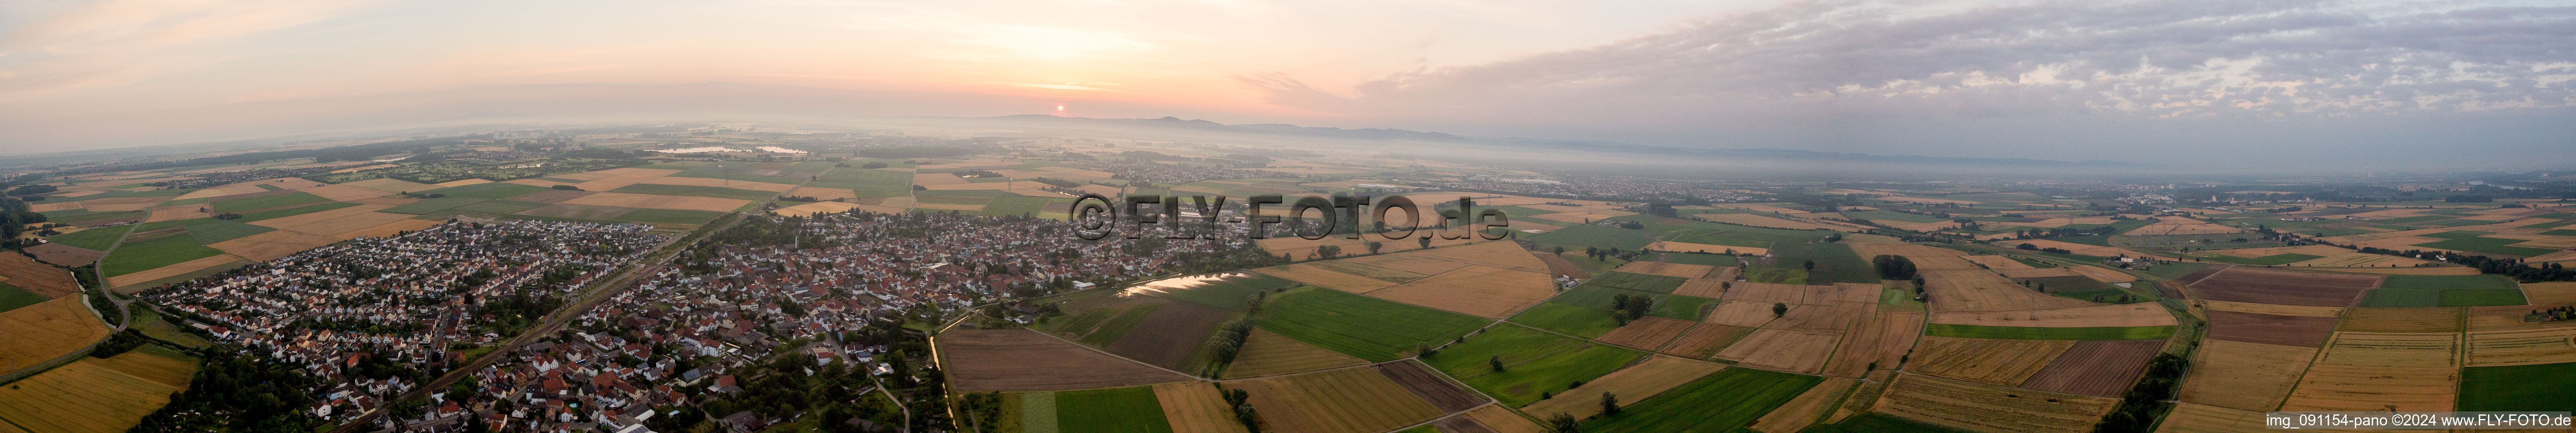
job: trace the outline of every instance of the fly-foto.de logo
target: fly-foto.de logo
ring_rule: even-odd
[[[1430,235],[1452,240],[1478,236],[1486,240],[1503,239],[1503,234],[1489,229],[1472,234],[1456,233],[1446,229],[1471,227],[1509,228],[1509,216],[1499,208],[1477,208],[1472,198],[1459,197],[1452,206],[1432,205],[1429,211],[1408,196],[1307,196],[1259,195],[1250,197],[1238,207],[1229,209],[1226,196],[1128,195],[1116,200],[1098,194],[1086,194],[1077,199],[1069,211],[1078,228],[1074,235],[1087,240],[1100,240],[1116,234],[1135,239],[1151,231],[1166,231],[1165,238],[1178,239],[1216,238],[1230,225],[1242,225],[1249,240],[1291,235],[1314,241],[1339,233],[1350,239],[1362,239],[1365,234],[1392,241]],[[1294,226],[1294,232],[1280,232],[1280,226]],[[1401,217],[1390,219],[1389,215],[1401,213]]]

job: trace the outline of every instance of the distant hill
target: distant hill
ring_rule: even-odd
[[[1586,141],[1463,136],[1444,133],[1375,128],[1351,129],[1266,123],[1258,124],[1229,125],[1205,120],[1186,120],[1168,116],[1154,119],[1107,119],[1029,114],[992,117],[999,120],[1072,123],[1111,126],[1172,128],[1247,133],[1260,133],[1348,139],[1451,142],[1533,150],[1560,150],[1657,155],[1677,154],[1753,160],[1833,161],[1952,165],[1990,165],[2035,168],[2101,168],[2134,169],[2164,168],[2168,165],[2102,160],[2066,161],[2019,158],[1986,158],[1903,155],[1880,155],[1769,148],[1711,149],[1648,145],[1603,141]]]

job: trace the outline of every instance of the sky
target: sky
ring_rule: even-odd
[[[1802,149],[1859,153],[2225,164],[2528,164],[2576,161],[2576,1],[2369,2],[2252,0],[1811,2],[1770,0],[1585,2],[1528,0],[1352,1],[672,1],[130,0],[88,1],[17,0],[0,7],[0,153],[42,152],[492,120],[665,120],[730,116],[984,116],[1042,114],[1111,118],[1158,117],[1705,147]]]

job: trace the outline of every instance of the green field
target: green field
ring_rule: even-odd
[[[2513,280],[2502,275],[2492,274],[2477,274],[2475,275],[2389,275],[2380,287],[2390,289],[2519,289],[2519,285]]]
[[[2576,362],[2511,366],[2467,367],[2462,369],[2458,400],[2456,410],[2465,411],[2576,411],[2576,395],[2564,391],[2576,388]]]
[[[993,197],[983,208],[983,214],[989,216],[1011,216],[1034,215],[1040,212],[1052,200],[1044,197]]]
[[[247,213],[243,213],[241,217],[233,220],[239,222],[250,222],[303,214],[344,208],[359,205],[359,203],[339,202],[333,202],[289,208]]]
[[[2366,292],[2364,298],[2358,306],[2364,307],[2385,308],[2432,307],[2440,306],[2443,290],[2425,289],[2373,289]]]
[[[1729,267],[1735,266],[1740,262],[1736,256],[1720,254],[1674,253],[1667,253],[1662,256],[1661,261],[1671,263],[1692,264]]]
[[[478,203],[495,200],[491,198],[450,196],[446,197],[423,200],[419,202],[397,206],[390,208],[379,210],[381,212],[422,215],[436,213]]]
[[[2462,289],[2460,290],[2443,290],[2439,296],[2439,306],[2448,307],[2479,306],[2506,306],[2527,305],[2528,301],[2520,289]]]
[[[1569,250],[1579,251],[1584,247],[1594,247],[1603,249],[1618,248],[1625,250],[1634,250],[1641,249],[1657,240],[1656,233],[1595,225],[1579,225],[1536,235],[1526,236],[1526,241],[1567,246]]]
[[[1172,432],[1156,395],[1149,386],[1056,392],[1055,401],[1058,431],[1064,433],[1133,433]]]
[[[1845,419],[1841,423],[1814,426],[1801,433],[1969,433],[1969,432],[1931,424],[1922,423],[1877,413],[1866,413]]]
[[[753,174],[752,163],[746,162],[723,162],[693,167],[668,176],[673,177],[710,178],[786,184],[793,185],[808,180],[800,177]]]
[[[1519,325],[1503,324],[1468,338],[1461,343],[1444,348],[1423,361],[1451,377],[1465,377],[1491,372],[1490,360],[1499,355],[1505,364],[1515,364],[1554,353],[1562,349],[1584,344],[1584,341],[1545,332]]]
[[[448,198],[463,197],[470,197],[492,199],[500,199],[549,190],[551,188],[510,183],[493,182],[436,189],[427,191],[413,192],[417,194],[440,194]]]
[[[1531,361],[1508,366],[1500,372],[1491,372],[1462,378],[1461,382],[1486,393],[1508,406],[1519,406],[1541,400],[1541,395],[1558,393],[1572,388],[1575,381],[1588,381],[1621,369],[1647,353],[1603,344],[1581,343],[1576,347],[1546,355]]]
[[[2229,262],[2252,265],[2262,265],[2266,266],[2286,264],[2322,258],[2322,256],[2290,253],[2273,255],[2255,258],[2240,258],[2232,260],[2221,260]]]
[[[1746,267],[1742,273],[1746,281],[1789,284],[1807,284],[1810,279],[1809,273],[1802,269],[1788,269],[1768,267]]]
[[[102,270],[110,277],[148,270],[197,259],[223,254],[222,252],[199,244],[193,236],[173,234],[160,236],[139,242],[125,242],[105,258]]]
[[[1927,324],[1926,335],[1947,337],[1993,339],[2032,340],[2137,340],[2164,339],[2170,337],[2175,330],[2173,326],[2048,328],[2044,327],[2014,327],[1948,324]]]
[[[1244,310],[1246,303],[1255,293],[1297,286],[1296,282],[1258,273],[1245,273],[1244,276],[1223,279],[1184,289],[1155,292],[1154,296],[1213,307],[1230,311]]]
[[[774,192],[703,186],[650,184],[636,184],[609,191],[619,193],[730,198],[748,200],[766,200],[780,194]]]
[[[2139,272],[2144,274],[2167,279],[2179,279],[2208,266],[2203,264],[2176,262],[2167,264],[2155,265],[2146,270]]]
[[[186,232],[201,244],[211,244],[276,230],[273,228],[232,221],[206,218],[204,222],[187,225]]]
[[[1584,285],[1660,293],[1670,293],[1687,280],[1683,278],[1667,276],[1618,272],[1608,272],[1595,275],[1586,281]]]
[[[491,200],[472,203],[451,208],[458,211],[479,212],[497,214],[511,214],[550,205],[545,203],[505,200]]]
[[[2462,238],[2414,245],[2420,247],[2521,256],[2525,257],[2542,255],[2557,251],[2553,249],[2509,246],[2517,243],[2528,242],[2527,240],[2483,237]]]
[[[620,221],[647,223],[682,224],[702,224],[726,213],[724,212],[696,210],[640,208],[615,218]]]
[[[78,209],[71,210],[42,212],[47,218],[49,222],[77,225],[88,225],[88,223],[112,219],[145,216],[144,211],[105,212],[89,211]]]
[[[820,179],[807,183],[806,187],[846,189],[853,191],[859,198],[874,198],[909,195],[913,173],[879,169],[837,168],[823,174]]]
[[[2088,245],[2101,246],[2111,246],[2109,240],[2110,236],[2096,235],[2088,235],[2084,236],[2064,236],[2048,238],[2050,240]]]
[[[3,312],[47,301],[49,299],[9,284],[0,283],[0,312]]]
[[[1799,243],[1782,242],[1773,244],[1770,253],[1775,257],[1769,266],[1775,268],[1804,270],[1807,262],[1812,261],[1815,267],[1809,271],[1809,284],[1827,284],[1818,277],[1830,278],[1831,282],[1856,283],[1874,283],[1880,281],[1874,268],[1865,260],[1857,256],[1848,245],[1837,243]]]
[[[1655,316],[1697,322],[1702,307],[1717,302],[1713,299],[1696,297],[1583,286],[1568,290],[1547,302],[1573,305],[1606,311],[1615,309],[1614,301],[1617,295],[1624,294],[1634,297],[1641,296],[1652,297],[1653,303],[1647,314]]]
[[[126,225],[85,230],[46,238],[49,242],[93,250],[104,251],[115,245],[117,241],[126,235],[134,226]]]
[[[1534,327],[1586,338],[1593,338],[1605,334],[1619,326],[1611,311],[1553,302],[1542,302],[1510,318],[1509,321]]]
[[[209,207],[211,213],[223,213],[290,206],[309,203],[328,202],[328,199],[305,192],[229,200],[212,203]]]
[[[1746,368],[1728,368],[1640,401],[1616,414],[1591,419],[1584,423],[1583,431],[1612,432],[1726,433],[1738,431],[1822,381],[1821,377]]]
[[[1372,298],[1331,289],[1303,288],[1273,296],[1265,303],[1263,316],[1258,320],[1260,328],[1327,349],[1376,362],[1395,360],[1419,344],[1449,341],[1489,323],[1482,318]]]

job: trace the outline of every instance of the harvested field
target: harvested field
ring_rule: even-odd
[[[1704,359],[1712,356],[1714,352],[1741,339],[1756,329],[1751,327],[1711,324],[1693,328],[1664,348],[1662,353],[1696,359]]]
[[[521,211],[517,215],[601,221],[612,221],[636,210],[634,208],[569,204],[556,204],[543,207]]]
[[[1775,303],[1767,302],[1735,301],[1723,301],[1703,320],[1708,323],[1740,326],[1750,328],[1758,328],[1776,319],[1772,309]]]
[[[2208,311],[2208,327],[2206,337],[2210,339],[2293,346],[2318,347],[2332,334],[2336,324],[2336,319],[2323,317],[2292,316],[2222,311]]]
[[[1922,338],[1904,369],[1908,371],[1979,383],[2004,386],[2019,386],[2077,343],[2073,341],[2045,340],[1997,340],[1927,336]]]
[[[2081,275],[2070,269],[2064,268],[1996,268],[1994,272],[2005,277],[2017,279],[2028,278],[2071,277]]]
[[[1979,264],[1991,269],[2033,269],[2031,265],[1999,255],[1973,255],[1960,257],[1975,264]]]
[[[2456,333],[2426,334],[2422,333],[2337,332],[2314,363],[2320,366],[2329,365],[2446,368],[2457,367],[2462,361],[2458,355],[2461,335]]]
[[[1735,344],[1728,346],[1717,354],[1717,358],[1737,361],[1740,365],[1817,375],[1835,350],[1839,336],[1827,333],[1802,332],[1771,329],[1761,329],[1753,332]]]
[[[178,206],[161,206],[148,209],[148,214],[143,221],[147,223],[202,218],[208,215],[205,211],[206,207],[202,205],[180,205]]]
[[[1826,378],[1825,380],[1758,419],[1749,429],[1766,433],[1795,433],[1803,430],[1835,408],[1839,400],[1860,382],[1847,378]]]
[[[329,245],[337,242],[342,239],[283,230],[277,230],[206,245],[210,247],[252,261],[268,261],[317,247]]]
[[[200,258],[148,270],[113,276],[108,279],[108,287],[120,288],[188,274],[215,267],[237,262],[244,262],[243,258],[227,254],[220,254],[212,256]]]
[[[1279,375],[1362,365],[1369,362],[1352,356],[1324,349],[1261,329],[1256,329],[1251,334],[1233,363],[1226,369],[1222,377],[1228,379]]]
[[[1909,257],[1908,260],[1912,262],[1921,270],[1949,270],[1972,269],[1985,269],[1991,265],[1981,267],[1979,262],[1973,261],[1963,256],[1922,256],[1920,257]],[[1981,257],[2001,257],[1999,256],[1977,256]]]
[[[1675,289],[1673,294],[1687,296],[1691,296],[1716,299],[1722,298],[1727,288],[1733,285],[1731,281],[1716,279],[1702,279],[1694,278],[1686,281]]]
[[[2134,303],[2034,310],[1965,312],[1937,312],[1931,314],[1929,323],[1993,326],[2030,327],[2110,327],[2171,326],[2177,324],[2176,319],[2162,307],[2153,303]]]
[[[2197,306],[2210,311],[2225,311],[2292,316],[2338,318],[2344,316],[2345,307],[2321,307],[2260,304],[2217,301],[2196,301]]]
[[[1730,295],[1729,300],[1762,303],[1777,303],[1800,304],[1830,302],[1833,300],[1809,300],[1807,294],[1812,292],[1833,290],[1830,286],[1751,282],[1734,282],[1728,291]]]
[[[728,198],[615,193],[603,192],[563,201],[562,204],[667,209],[699,210],[723,212],[729,212],[752,202],[748,200]]]
[[[2576,326],[2558,326],[2550,328],[2502,331],[2471,332],[2467,334],[2468,344],[2468,357],[2464,365],[2472,367],[2528,365],[2576,362]]]
[[[393,237],[405,231],[417,231],[436,226],[443,223],[441,221],[429,220],[407,219],[392,222],[368,228],[342,233],[338,235],[351,239],[363,237]]]
[[[2527,317],[2531,311],[2562,307],[2576,307],[2576,304],[2541,304],[2525,306],[2500,306],[2468,307],[2468,330],[2473,332],[2486,331],[2549,329],[2568,326],[2570,322],[2528,322]]]
[[[1695,322],[1648,316],[1638,319],[1595,339],[1605,343],[1651,351],[1659,349],[1666,343],[1683,334],[1694,326]]]
[[[1396,285],[1396,283],[1378,279],[1338,272],[1308,263],[1301,263],[1257,269],[1253,271],[1282,278],[1328,288],[1354,293],[1364,293]]]
[[[859,208],[861,205],[851,203],[833,202],[815,202],[783,207],[769,212],[781,216],[809,216],[821,213],[837,213]]]
[[[86,347],[109,335],[110,329],[84,304],[81,296],[66,296],[0,313],[0,328],[10,332],[0,333],[0,375],[21,370]]]
[[[2163,419],[2155,432],[2162,433],[2267,433],[2271,431],[2264,424],[2265,413],[2191,403],[2178,403]]]
[[[1837,302],[1819,305],[1798,305],[1779,318],[1763,325],[1767,329],[1780,329],[1798,331],[1837,333],[1843,332],[1853,324],[1875,313],[1874,303],[1844,302]]]
[[[340,219],[288,227],[280,227],[284,230],[343,239],[355,238],[344,234],[413,218],[415,215],[380,212],[368,212],[344,217]],[[331,213],[327,211],[317,213]]]
[[[1665,241],[1658,241],[1644,248],[1649,250],[1662,251],[1685,252],[1701,252],[1727,254],[1763,255],[1768,253],[1768,249],[1760,247],[1749,247]]]
[[[1550,275],[1565,276],[1576,278],[1588,278],[1590,274],[1586,271],[1560,256],[1549,254],[1537,256],[1548,266]]]
[[[1569,223],[1586,224],[1606,219],[1637,214],[1631,212],[1603,209],[1575,212],[1564,212],[1532,216],[1528,217]]]
[[[103,252],[53,243],[48,243],[24,248],[25,252],[35,255],[37,259],[47,263],[76,267],[93,263],[106,254]]]
[[[1654,356],[1644,362],[1600,377],[1549,399],[1538,401],[1522,408],[1522,412],[1545,418],[1557,413],[1571,414],[1579,420],[1602,412],[1598,393],[1609,392],[1619,396],[1623,406],[1646,400],[1655,395],[1725,368],[1723,364],[1663,356]]]
[[[2090,265],[2078,265],[2069,268],[2083,275],[2101,282],[2110,283],[2128,282],[2137,281],[2137,276],[2103,267]]]
[[[2189,402],[2253,411],[2272,411],[2278,409],[2320,350],[2312,347],[2289,346],[2211,339],[2204,340],[2195,355],[2181,388],[2180,399]]]
[[[142,211],[169,200],[169,197],[131,197],[129,198],[110,198],[85,200],[81,202],[87,210],[105,212]]]
[[[369,189],[387,193],[398,193],[424,191],[441,188],[437,186],[388,178],[377,178],[338,184],[344,186],[351,186]]]
[[[1810,230],[1820,228],[1829,228],[1849,230],[1839,226],[1831,226],[1755,214],[1739,213],[1730,214],[1694,214],[1690,216],[1711,221],[1758,227],[1774,228],[1796,230]]]
[[[21,254],[0,254],[0,276],[4,276],[8,285],[48,298],[57,298],[77,293],[82,290],[81,284],[70,271],[44,264]]]
[[[2225,271],[2191,284],[2193,296],[2200,299],[2269,304],[2315,306],[2351,306],[2357,303],[2363,292],[2378,285],[2378,277],[2324,273],[2291,271],[2246,267],[2230,267]]]
[[[1494,433],[1545,433],[1544,429],[1532,421],[1513,412],[1499,405],[1486,405],[1459,415],[1461,417],[1471,419],[1478,424],[1486,427]],[[1460,432],[1464,433],[1484,433],[1482,432]]]
[[[1106,351],[1133,360],[1176,370],[1186,370],[1191,368],[1183,365],[1215,332],[1221,323],[1232,318],[1233,312],[1197,304],[1164,300],[1163,305],[1149,313],[1131,329],[1151,330],[1151,332],[1128,332],[1115,341],[1102,347]]]
[[[1980,432],[2019,433],[2089,433],[2093,425],[2119,401],[2115,399],[2032,391],[1944,379],[1918,374],[1900,374],[1886,389],[1872,411],[1942,426]]]
[[[386,192],[360,187],[344,185],[329,185],[325,186],[306,186],[293,189],[315,195],[333,201],[346,202],[390,195]]]
[[[1372,367],[1418,397],[1431,403],[1442,412],[1457,412],[1485,404],[1490,401],[1480,395],[1448,380],[1445,376],[1414,360],[1400,360],[1393,362],[1378,364]]]
[[[1905,244],[1851,244],[1850,246],[1858,256],[1866,259],[1881,255],[1892,255],[1905,256],[1910,258],[1919,257],[1946,256],[1968,256],[1967,252],[1923,245]]]
[[[1992,272],[1980,270],[1925,270],[1920,273],[1926,282],[1925,290],[1934,311],[1982,311],[2027,310],[2090,306],[2101,304],[2047,295],[2019,285]]]
[[[2576,282],[2545,282],[2541,283],[2522,283],[2521,287],[2526,297],[2531,304],[2552,304],[2576,302]],[[29,248],[30,252],[34,252],[34,248]]]
[[[1367,292],[1366,296],[1500,320],[1528,306],[1544,301],[1556,293],[1556,287],[1547,275],[1533,272],[1474,265],[1405,283]]]
[[[597,193],[592,191],[568,190],[556,190],[547,190],[509,197],[507,200],[553,204]]]
[[[2280,408],[2284,411],[2381,411],[2393,409],[2399,411],[2447,411],[2453,409],[2460,375],[2460,368],[2391,367],[2332,365],[2321,363],[2310,367]]]
[[[2195,284],[2226,270],[2234,266],[2228,265],[2209,265],[2173,280],[2176,282],[2185,285]]]
[[[2018,386],[2027,389],[2102,397],[2119,397],[2138,379],[2151,359],[2162,349],[2166,342],[2162,340],[2131,340],[2127,341],[2085,341],[2076,343]]]
[[[2356,307],[2349,310],[2337,329],[2341,331],[2389,332],[2457,333],[2464,329],[2465,308],[2366,308]]]
[[[1672,263],[1636,261],[1622,266],[1616,271],[1630,273],[1668,276],[1684,278],[1702,278],[1717,267],[1716,266]]]
[[[395,207],[390,205],[372,204],[362,204],[356,206],[254,221],[248,224],[274,228],[287,229],[298,226],[332,222]],[[312,234],[329,235],[333,233],[307,233]]]
[[[686,177],[678,177],[664,176],[644,179],[636,183],[641,184],[647,184],[703,186],[774,192],[784,192],[796,189],[796,185],[776,183],[735,180],[729,180],[718,178]]]
[[[1248,433],[1247,429],[1235,418],[1227,402],[1214,385],[1200,382],[1182,382],[1153,385],[1152,389],[1171,428],[1173,433]]]
[[[2102,257],[2154,257],[2164,260],[2170,260],[2174,258],[2140,252],[2121,248],[2081,244],[2044,239],[2002,241],[1997,243],[2016,246],[2024,244],[2029,244],[2041,249],[2050,248],[2065,249],[2079,255]]]
[[[1845,334],[1833,358],[1822,372],[1827,375],[1842,377],[1861,377],[1869,373],[1869,368],[1894,369],[1913,351],[1922,335],[1925,315],[1920,312],[1883,312],[1857,324]]]
[[[171,394],[187,388],[188,376],[195,368],[192,362],[137,352],[124,353],[108,360],[85,358],[13,383],[0,391],[0,429],[23,427],[32,432],[93,433],[119,433],[133,427],[145,416],[167,404]],[[177,383],[171,383],[173,373]]]
[[[634,168],[615,169],[598,171],[584,174],[605,174],[606,176],[576,184],[579,189],[586,191],[608,191],[633,185],[646,180],[664,177],[676,173],[678,171]]]
[[[942,368],[948,372],[954,388],[970,392],[993,391],[1043,391],[1119,387],[1192,380],[1190,377],[1107,355],[1027,329],[957,330],[941,334],[936,340]]]
[[[784,195],[803,197],[810,197],[820,200],[854,199],[859,198],[852,190],[833,188],[800,187],[789,191]]]
[[[1231,381],[1224,383],[1227,388],[1248,390],[1253,407],[1258,408],[1270,431],[1285,433],[1379,433],[1431,420],[1447,414],[1374,369],[1352,368],[1293,375]]]

